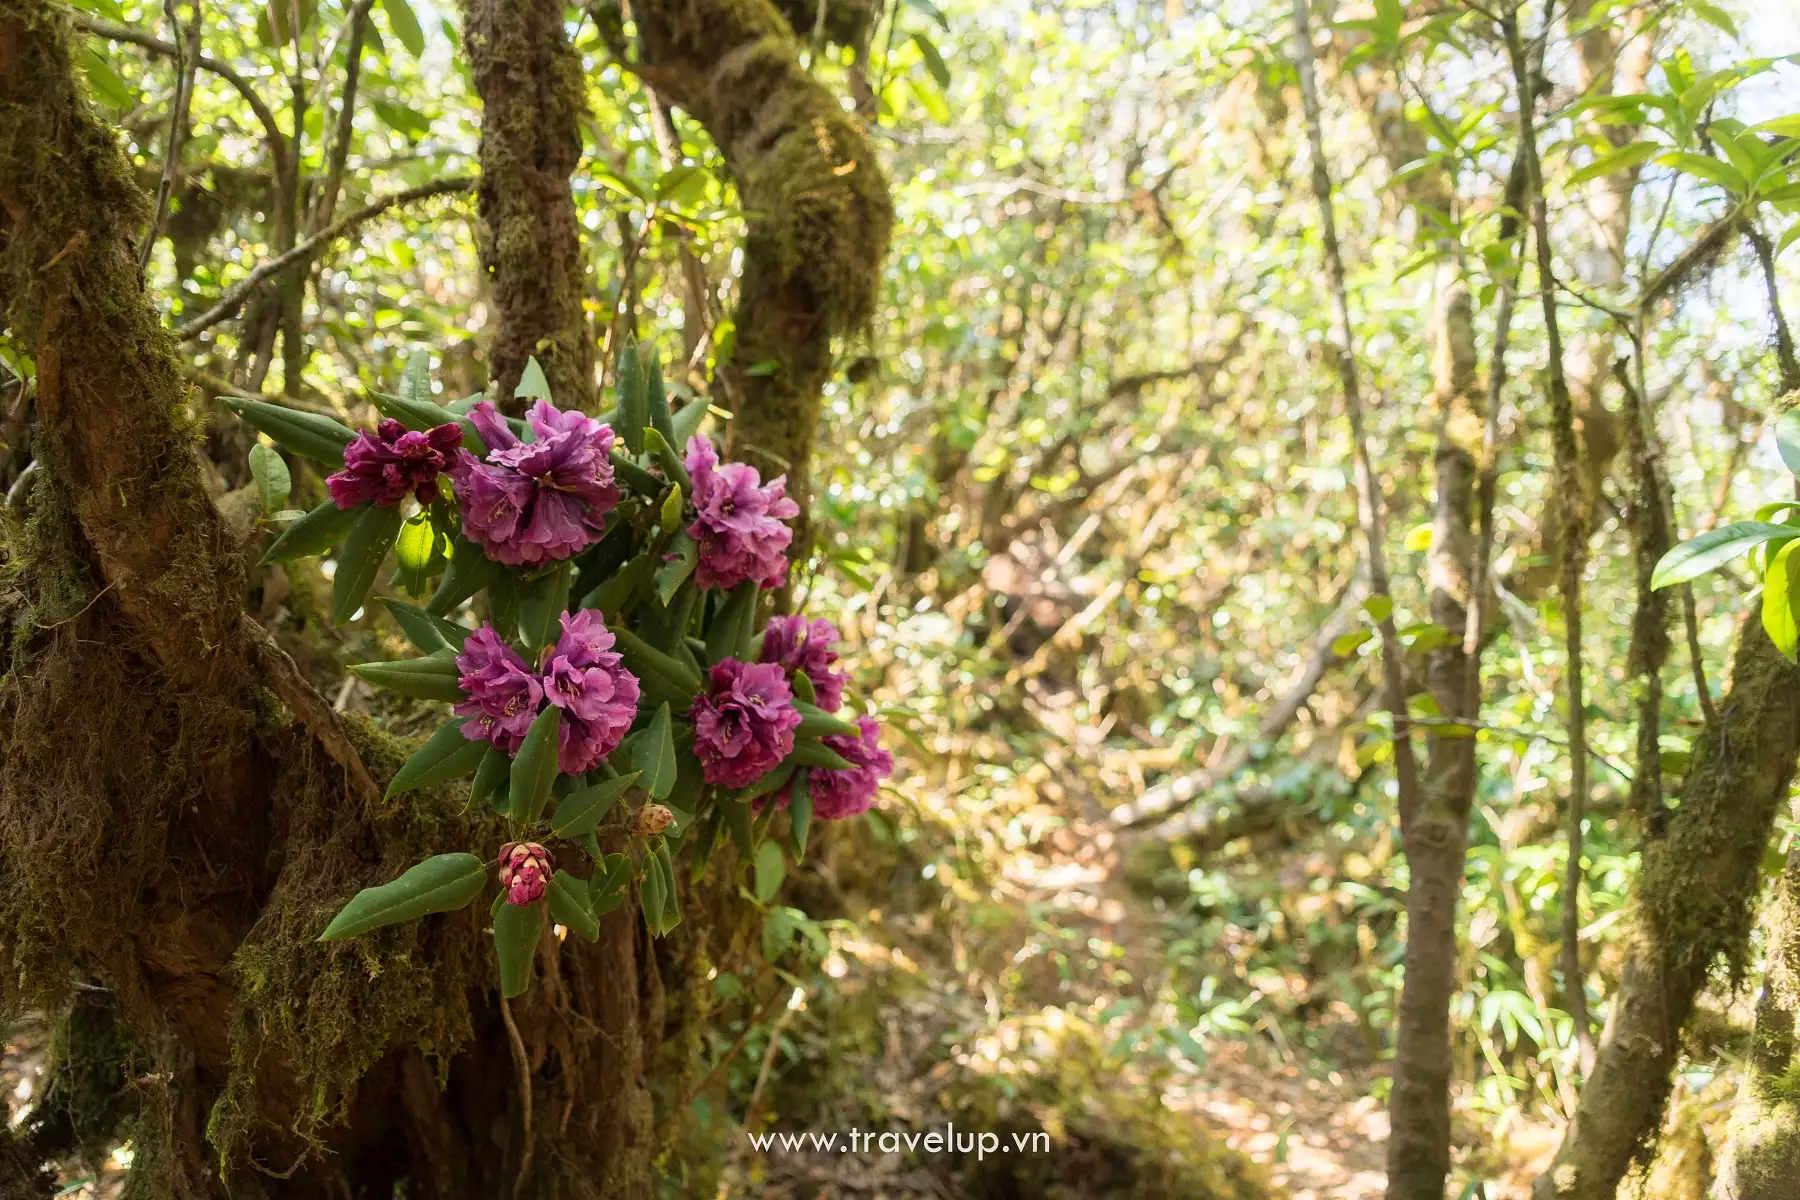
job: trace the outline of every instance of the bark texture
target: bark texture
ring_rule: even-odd
[[[490,281],[498,325],[490,349],[490,376],[500,406],[513,413],[524,410],[513,394],[528,357],[537,356],[559,406],[593,410],[595,397],[595,350],[582,300],[586,267],[570,182],[581,156],[580,122],[587,114],[581,64],[564,31],[564,6],[551,0],[462,0],[466,49],[483,109],[478,202],[482,225],[479,254]]]
[[[805,468],[820,415],[820,394],[833,369],[832,338],[866,326],[875,309],[893,217],[886,181],[860,122],[799,63],[793,30],[769,0],[650,0],[633,6],[644,60],[636,67],[668,99],[700,120],[722,151],[748,217],[741,295],[734,318],[737,341],[730,368],[738,409],[730,431],[731,455],[756,465],[766,477],[785,473],[802,510],[792,555],[806,553],[808,492]]]
[[[1632,896],[1625,961],[1593,1069],[1581,1093],[1579,1108],[1551,1167],[1533,1186],[1536,1200],[1610,1200],[1636,1154],[1657,1129],[1667,1099],[1681,1031],[1715,962],[1740,960],[1751,928],[1761,878],[1760,864],[1800,754],[1800,670],[1782,659],[1753,613],[1740,624],[1729,690],[1720,703],[1721,727],[1705,732],[1695,746],[1680,805],[1669,817],[1666,836],[1648,844]]]
[[[38,473],[27,520],[0,528],[0,1012],[32,1007],[71,1014],[47,1094],[79,1068],[121,1081],[97,1101],[54,1111],[0,1148],[0,1186],[14,1200],[31,1164],[67,1150],[70,1136],[131,1136],[136,1150],[131,1196],[199,1200],[402,1195],[428,1199],[647,1196],[655,1123],[646,1065],[665,1042],[665,1013],[691,1033],[661,980],[691,977],[698,941],[651,949],[632,902],[605,918],[601,944],[547,941],[532,992],[511,1010],[525,1036],[531,1122],[501,1017],[480,905],[337,945],[314,940],[347,897],[434,852],[497,847],[504,831],[446,790],[382,807],[377,787],[411,749],[361,721],[338,718],[242,605],[245,554],[207,494],[173,341],[138,288],[132,244],[149,210],[112,131],[95,116],[75,78],[67,18],[46,0],[0,0],[0,305],[7,331],[35,361]],[[690,1059],[691,1044],[672,1041],[669,1056]]]

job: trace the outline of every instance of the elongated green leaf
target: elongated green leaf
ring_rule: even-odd
[[[575,791],[560,799],[552,818],[552,833],[558,837],[573,839],[592,832],[609,811],[639,778],[639,772],[634,772]]]
[[[617,481],[643,497],[656,497],[661,495],[665,486],[662,480],[640,466],[625,455],[615,450],[609,455]]]
[[[665,702],[658,709],[648,726],[632,737],[631,763],[640,777],[639,785],[655,799],[661,800],[667,797],[675,782],[677,767],[672,731],[672,718],[669,704]]]
[[[747,856],[754,852],[754,841],[751,828],[751,812],[749,803],[722,796],[718,802],[719,809],[724,815],[724,822],[740,852]]]
[[[1800,547],[1800,541],[1788,541],[1774,556],[1765,574],[1761,616],[1763,625],[1777,649],[1791,662],[1796,662],[1796,647],[1800,642],[1800,626],[1795,609],[1796,600],[1800,598]]]
[[[534,356],[529,357],[514,392],[515,397],[552,400],[551,391],[544,371]]]
[[[507,815],[510,798],[508,790],[511,760],[505,752],[497,747],[489,746],[477,769],[471,787],[471,803],[478,803],[489,799],[497,813]]]
[[[643,435],[646,446],[662,468],[666,477],[677,486],[676,495],[684,496],[692,492],[692,481],[678,453],[668,438],[673,436],[651,426],[645,428]],[[665,529],[679,526],[682,500],[675,499],[675,510],[672,514],[666,512],[669,501],[665,500]]]
[[[238,416],[288,449],[337,468],[343,466],[343,448],[355,437],[355,433],[340,422],[324,415],[257,401],[244,400],[236,397],[221,397],[222,401]]]
[[[1677,545],[1665,554],[1654,569],[1651,584],[1654,590],[1691,580],[1763,543],[1800,537],[1800,526],[1751,521],[1732,523]]]
[[[344,537],[371,505],[366,504],[347,509],[339,509],[334,500],[328,499],[288,525],[269,547],[261,561],[265,564],[285,562],[300,558],[324,553]]]
[[[689,700],[701,689],[701,679],[686,666],[671,656],[655,649],[624,628],[613,628],[617,647],[628,667],[642,679],[649,677],[659,678]]]
[[[685,454],[688,441],[698,433],[711,407],[704,401],[696,398],[671,415],[671,429],[674,436],[670,440],[677,452]]]
[[[752,634],[759,591],[756,581],[748,580],[734,587],[714,618],[706,636],[706,657],[709,667],[727,658],[743,658],[747,652],[749,641]]]
[[[511,816],[520,825],[530,825],[538,819],[549,797],[558,772],[558,752],[562,710],[552,705],[547,705],[534,721],[512,765],[510,780]]]
[[[920,52],[923,61],[930,75],[940,88],[949,88],[951,81],[951,76],[946,63],[936,45],[924,33],[914,33],[911,39]]]
[[[788,761],[805,766],[819,767],[829,770],[853,770],[854,765],[816,740],[803,738],[797,739]]]
[[[599,929],[597,917],[591,906],[588,883],[559,868],[553,875],[547,886],[547,896],[552,919],[586,941],[593,942],[597,940]]]
[[[269,516],[286,508],[291,490],[291,473],[280,453],[271,447],[259,443],[252,447],[249,456],[249,463],[264,515]]]
[[[644,451],[643,430],[648,421],[644,372],[637,345],[627,343],[620,352],[618,366],[617,389],[619,420],[616,430],[630,453],[636,456]]]
[[[454,853],[436,856],[414,866],[392,882],[362,890],[335,917],[319,939],[325,941],[346,939],[392,923],[463,908],[481,893],[488,865],[471,853]]]
[[[361,608],[386,556],[395,543],[403,521],[399,508],[369,505],[351,529],[337,558],[333,584],[331,618],[334,624],[344,624]]]
[[[449,562],[439,586],[427,604],[425,610],[435,615],[445,614],[500,577],[502,568],[485,557],[480,549],[459,532],[453,539]]]
[[[689,858],[690,878],[698,878],[703,871],[716,845],[723,826],[723,816],[715,806],[700,822],[695,835],[691,840],[692,848]]]
[[[677,441],[664,380],[659,349],[653,344],[639,348],[646,366],[645,393],[647,423],[657,431],[667,444],[679,453],[680,446]],[[696,173],[698,178],[704,179],[704,171]],[[684,468],[680,474],[685,482],[686,473]],[[692,490],[684,481],[684,490]]]
[[[490,747],[485,742],[469,740],[462,732],[463,719],[457,718],[442,726],[399,769],[387,787],[385,797],[465,777],[476,771]]]
[[[640,882],[639,893],[640,906],[646,926],[653,935],[659,933],[667,887],[660,865],[653,855],[646,855],[643,861],[643,876]]]
[[[434,566],[440,569],[448,562],[442,547],[445,540],[424,513],[403,524],[395,545],[396,569],[394,579],[405,591],[417,598],[427,592]]]
[[[782,847],[773,840],[763,842],[757,850],[754,873],[756,898],[765,905],[773,900],[785,878],[786,866]]]
[[[734,794],[734,799],[740,802],[749,802],[780,790],[792,779],[800,764],[791,760],[780,764],[770,770],[761,777]]]
[[[1568,186],[1574,187],[1602,176],[1628,170],[1647,161],[1662,151],[1665,147],[1659,144],[1645,141],[1631,143],[1598,156],[1590,163],[1572,173],[1567,182]]]
[[[607,854],[598,864],[589,881],[591,906],[597,915],[604,915],[616,908],[624,897],[632,874],[631,858],[622,853]]]
[[[382,0],[382,7],[392,31],[415,60],[423,55],[425,47],[424,35],[417,17],[406,0]]]
[[[382,415],[400,421],[408,430],[425,431],[444,424],[458,424],[463,430],[463,447],[480,456],[486,453],[487,445],[470,419],[430,399],[428,385],[422,395],[413,394],[413,388],[403,383],[403,395],[395,395],[374,391],[369,393],[371,401]]]
[[[348,670],[372,685],[416,698],[456,703],[466,698],[459,685],[453,654],[447,649],[420,658],[353,664]]]
[[[790,850],[797,863],[804,859],[812,817],[812,801],[810,793],[810,772],[802,770],[795,774],[790,794],[789,810],[790,820]]]
[[[1684,151],[1670,151],[1658,156],[1656,161],[1660,164],[1674,167],[1681,172],[1703,179],[1718,186],[1735,195],[1741,195],[1747,190],[1748,182],[1739,171],[1721,160],[1702,154]]]
[[[659,840],[646,862],[655,862],[662,875],[664,887],[660,917],[656,931],[660,935],[666,935],[680,923],[678,900],[678,888],[670,851],[666,840]]]
[[[559,619],[567,608],[572,579],[570,564],[566,561],[526,583],[520,590],[520,625],[521,637],[528,651],[527,658],[535,662],[539,651],[556,641],[561,631]]]
[[[827,735],[860,735],[860,725],[827,712],[803,700],[797,700],[794,706],[803,718],[796,730],[797,737],[815,737]]]
[[[544,928],[543,906],[539,904],[520,906],[503,903],[494,916],[494,933],[502,995],[509,999],[522,995],[530,986],[533,963]]]
[[[472,631],[454,622],[428,613],[422,609],[390,597],[383,597],[382,601],[411,643],[423,653],[432,654],[447,648],[459,653]]]

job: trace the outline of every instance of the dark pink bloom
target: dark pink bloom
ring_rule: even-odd
[[[696,698],[690,711],[695,727],[695,750],[708,783],[730,787],[745,787],[776,766],[793,750],[795,729],[801,722],[785,672],[779,664],[748,664],[728,657],[711,668],[708,691]]]
[[[536,565],[568,558],[598,541],[604,528],[606,515],[620,500],[609,455],[615,438],[611,428],[575,410],[565,412],[539,399],[526,416],[536,440],[521,442],[490,402],[481,401],[468,414],[489,448],[484,461],[463,450],[448,468],[462,509],[464,532],[489,558],[510,565]]]
[[[381,420],[374,432],[360,431],[344,450],[345,469],[326,478],[329,495],[341,511],[371,501],[382,507],[395,507],[409,494],[416,494],[421,504],[428,505],[438,499],[437,475],[447,469],[464,436],[458,423],[445,423],[424,432],[408,431],[396,419]]]
[[[786,497],[784,475],[762,486],[757,470],[743,463],[720,464],[710,439],[696,434],[688,444],[685,465],[693,482],[693,499],[697,516],[687,531],[700,547],[695,579],[702,589],[728,589],[746,580],[755,580],[763,587],[777,586],[785,579],[788,565],[785,553],[793,537],[785,521],[799,515],[798,504]]]
[[[530,842],[515,843],[502,846],[498,861],[499,880],[506,894],[506,904],[523,907],[539,901],[543,896],[554,868],[554,857],[550,851],[539,844]]]
[[[550,703],[563,709],[559,746],[559,770],[571,776],[592,769],[619,745],[634,721],[641,687],[636,676],[622,666],[621,656],[612,650],[615,639],[595,610],[582,610],[561,616],[563,632],[557,644],[544,652],[543,690]]]
[[[762,663],[778,663],[788,672],[804,672],[812,682],[817,705],[828,712],[840,708],[846,676],[830,669],[840,656],[831,648],[840,637],[833,623],[821,618],[810,621],[800,616],[779,616],[771,619],[766,627],[760,657]]]
[[[821,743],[854,765],[850,770],[810,769],[809,786],[815,820],[834,820],[862,814],[872,806],[882,779],[891,775],[894,763],[891,753],[879,746],[880,726],[874,717],[864,715],[858,718],[860,735],[825,735]]]
[[[463,734],[470,740],[483,740],[511,755],[516,754],[536,716],[545,691],[522,657],[502,641],[492,625],[484,624],[466,639],[464,650],[454,658],[459,672],[458,683],[468,698],[454,707],[454,714],[471,718],[463,726]]]

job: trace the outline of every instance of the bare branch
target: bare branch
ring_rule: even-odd
[[[178,327],[175,332],[180,341],[191,340],[215,324],[230,318],[259,285],[294,263],[308,257],[322,246],[393,208],[429,198],[466,192],[475,186],[473,177],[455,177],[384,196],[348,214],[325,229],[303,240],[287,251],[260,264],[230,289],[214,306]]]

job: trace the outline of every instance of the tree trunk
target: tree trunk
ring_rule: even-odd
[[[1695,747],[1680,806],[1669,817],[1666,836],[1647,845],[1641,872],[1633,886],[1625,960],[1595,1064],[1553,1165],[1533,1186],[1536,1200],[1610,1200],[1639,1148],[1653,1135],[1665,1106],[1682,1029],[1715,961],[1738,962],[1745,950],[1761,880],[1760,863],[1800,754],[1800,671],[1781,657],[1753,613],[1740,624],[1730,690],[1720,703],[1721,727],[1702,734]]]
[[[564,33],[564,5],[546,0],[462,0],[466,49],[483,109],[478,204],[483,226],[480,241],[481,261],[491,280],[498,325],[489,353],[490,376],[499,406],[512,413],[524,411],[513,395],[528,357],[536,356],[559,406],[595,409],[595,350],[582,300],[586,264],[569,180],[581,157],[580,121],[587,113],[580,60]]]
[[[665,96],[700,121],[720,148],[749,215],[732,371],[739,406],[730,431],[730,452],[770,476],[785,473],[802,510],[791,555],[802,557],[808,541],[808,486],[805,469],[820,414],[820,394],[833,366],[832,336],[862,328],[874,313],[893,218],[886,182],[858,119],[844,111],[836,96],[800,65],[791,29],[769,0],[722,4],[701,0],[645,0],[631,9],[640,31],[644,61],[635,68]]]

